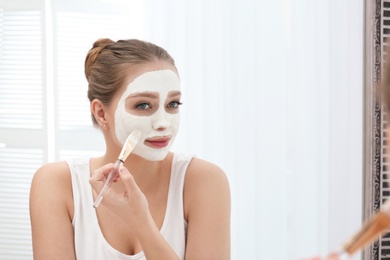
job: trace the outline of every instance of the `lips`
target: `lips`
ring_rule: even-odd
[[[163,148],[168,146],[171,138],[171,137],[166,136],[168,137],[159,137],[149,138],[145,140],[145,145],[146,145],[153,148]]]

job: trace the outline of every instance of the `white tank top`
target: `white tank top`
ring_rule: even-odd
[[[83,159],[73,159],[67,161],[71,173],[74,204],[74,216],[72,222],[74,230],[75,248],[76,258],[79,260],[109,260],[113,259],[124,260],[142,260],[146,259],[142,251],[134,255],[127,255],[120,252],[113,248],[105,239],[101,231],[93,204],[92,188],[89,183],[90,173],[90,158]],[[183,195],[184,180],[186,171],[192,157],[184,154],[174,154],[172,162],[172,167],[165,215],[163,224],[160,231],[162,235],[180,258],[184,260],[185,252],[187,224],[184,218]]]

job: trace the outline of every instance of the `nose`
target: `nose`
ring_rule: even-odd
[[[164,130],[170,127],[171,125],[171,124],[167,117],[168,116],[165,110],[160,108],[158,109],[160,110],[156,111],[156,112],[153,119],[153,128],[160,131]]]

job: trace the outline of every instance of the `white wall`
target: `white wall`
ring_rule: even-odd
[[[233,259],[296,259],[300,257],[326,253],[337,248],[360,227],[362,213],[363,61],[364,4],[362,0],[324,1],[319,0],[269,1],[207,1],[187,2],[171,0],[163,3],[151,1],[151,13],[149,38],[167,48],[177,59],[185,90],[185,104],[184,123],[176,149],[195,153],[219,164],[226,170],[232,186],[233,208]]]
[[[318,251],[325,255],[328,250],[336,249],[360,227],[362,212],[362,208],[363,100],[363,48],[364,18],[363,1],[291,1],[292,18],[290,63],[292,84],[289,91],[291,111],[288,117],[292,128],[288,144],[292,161],[290,178],[294,180],[295,187],[291,189],[292,205],[292,256],[296,257],[304,252]]]

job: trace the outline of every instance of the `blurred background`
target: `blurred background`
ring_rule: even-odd
[[[284,0],[276,1],[254,0],[215,0],[211,1],[147,0],[0,0],[0,259],[32,259],[28,201],[31,178],[41,164],[73,157],[101,155],[104,151],[104,141],[101,133],[92,127],[83,65],[87,52],[97,38],[110,38],[114,40],[136,38],[152,42],[166,49],[175,59],[181,77],[183,97],[181,129],[173,147],[173,151],[190,153],[215,163],[224,169],[230,181],[232,197],[232,259],[297,259],[318,254],[323,255],[337,248],[359,228],[362,222],[363,180],[364,16],[364,0]]]

